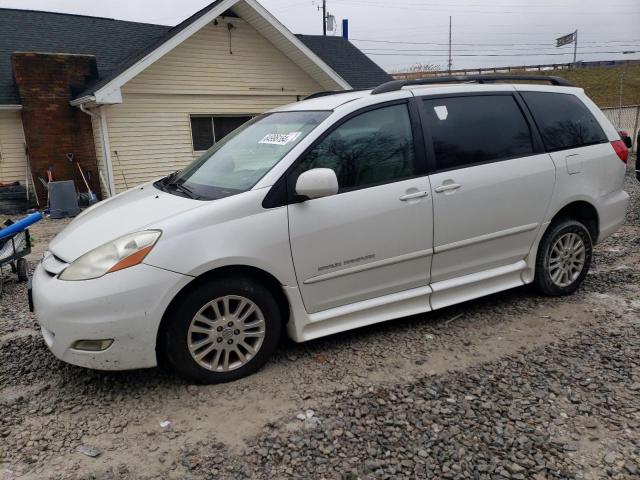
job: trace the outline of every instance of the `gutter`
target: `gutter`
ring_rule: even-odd
[[[95,102],[95,96],[89,95],[83,97],[71,100],[70,103],[73,106],[80,106],[87,103]],[[84,113],[88,113],[87,112],[83,110]]]
[[[0,111],[19,111],[23,109],[22,105],[18,105],[20,104],[16,105],[0,105]]]
[[[100,123],[100,134],[102,146],[105,158],[105,164],[107,172],[108,182],[108,196],[110,197],[114,196],[116,191],[113,173],[113,167],[110,148],[107,123],[106,111],[104,110],[104,106],[99,107],[99,116],[87,109],[86,110],[85,104],[79,102],[77,105],[82,112],[88,115],[93,119],[97,119]]]

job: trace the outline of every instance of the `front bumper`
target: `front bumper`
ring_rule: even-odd
[[[188,276],[142,264],[137,266],[109,274],[97,279],[82,281],[62,281],[50,274],[40,264],[35,270],[32,283],[32,294],[34,309],[41,327],[46,344],[56,357],[68,363],[92,369],[107,370],[122,370],[153,367],[157,365],[156,352],[156,338],[161,319],[170,301],[193,278]],[[113,339],[113,344],[103,352],[93,352],[76,350],[71,347],[77,340],[96,340]]]

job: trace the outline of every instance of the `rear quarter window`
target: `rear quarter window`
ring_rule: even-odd
[[[576,95],[569,94],[546,92],[520,92],[530,110],[538,127],[546,149],[552,151],[575,148],[599,143],[603,143],[608,141],[605,133],[599,123],[584,103]]]

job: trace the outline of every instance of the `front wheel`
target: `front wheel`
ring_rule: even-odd
[[[181,376],[198,383],[219,383],[231,381],[247,376],[263,366],[276,348],[281,332],[281,314],[276,301],[270,291],[259,283],[240,277],[212,281],[198,286],[181,300],[171,313],[161,338],[163,350],[170,366]]]
[[[592,240],[589,231],[581,222],[573,220],[564,220],[551,225],[541,240],[536,261],[536,271],[534,283],[540,292],[546,295],[553,296],[567,295],[576,291],[586,276],[590,266],[592,257]]]

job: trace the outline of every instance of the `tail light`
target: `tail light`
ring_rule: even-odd
[[[617,140],[610,142],[615,152],[622,162],[627,163],[628,158],[629,154],[629,150],[628,149],[622,140]]]

